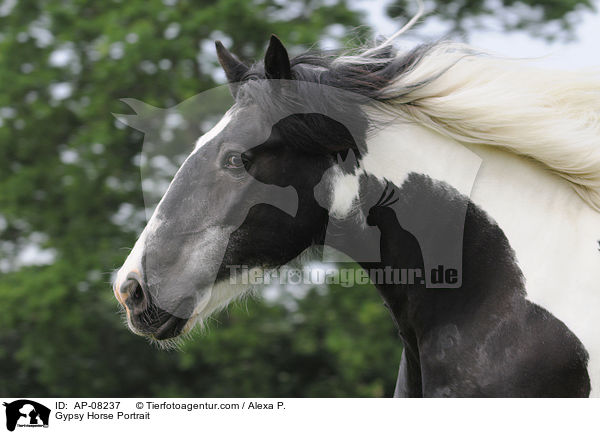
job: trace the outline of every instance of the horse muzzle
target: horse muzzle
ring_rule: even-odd
[[[163,309],[156,304],[141,277],[136,272],[130,272],[122,283],[117,282],[113,289],[115,296],[121,305],[126,309],[129,325],[134,333],[151,337],[158,340],[163,340],[176,337],[181,333],[190,318],[181,318],[174,315]]]

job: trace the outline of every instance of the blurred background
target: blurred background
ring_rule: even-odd
[[[269,289],[263,296],[234,305],[211,320],[208,332],[185,344],[180,351],[160,351],[125,328],[110,286],[113,270],[121,265],[145,223],[140,167],[143,134],[117,121],[111,113],[132,113],[119,98],[134,98],[165,109],[225,81],[217,63],[213,41],[218,39],[246,61],[262,57],[270,33],[277,33],[293,55],[309,48],[331,48],[356,45],[378,34],[391,35],[418,10],[416,2],[408,0],[143,0],[0,0],[0,396],[213,396],[354,396],[369,397],[392,396],[401,349],[391,321],[374,288],[329,286]],[[598,0],[425,0],[426,15],[399,43],[406,46],[449,37],[510,56],[543,56],[548,66],[569,68],[600,65]]]

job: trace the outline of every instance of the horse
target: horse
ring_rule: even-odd
[[[381,270],[412,270],[416,279],[399,281],[384,277],[373,282],[390,313],[403,347],[394,397],[600,397],[600,281],[593,272],[600,266],[600,77],[594,73],[546,70],[519,60],[500,58],[464,44],[442,41],[402,51],[389,41],[353,50],[308,52],[291,59],[281,40],[272,35],[263,61],[249,66],[239,60],[217,40],[216,49],[235,103],[212,129],[201,137],[178,171],[116,277],[112,290],[125,311],[130,330],[159,342],[172,343],[252,288],[232,281],[231,267],[242,265],[260,271],[284,266],[312,247],[330,247],[345,254],[374,276]]]

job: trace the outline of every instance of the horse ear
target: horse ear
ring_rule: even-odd
[[[227,50],[220,41],[216,40],[215,44],[219,63],[222,67],[230,84],[231,91],[234,97],[236,96],[238,84],[250,68],[240,61]]]
[[[292,79],[290,60],[287,51],[280,40],[275,35],[271,35],[270,42],[266,53],[264,62],[265,68],[265,74],[268,79]]]

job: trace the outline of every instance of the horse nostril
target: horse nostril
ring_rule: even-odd
[[[134,301],[139,302],[143,299],[143,292],[140,284],[136,280],[135,288],[133,291],[132,296]]]
[[[126,299],[125,303],[128,305],[130,309],[145,309],[146,296],[141,283],[137,278],[130,276],[124,286],[124,292],[127,292],[129,295]]]

